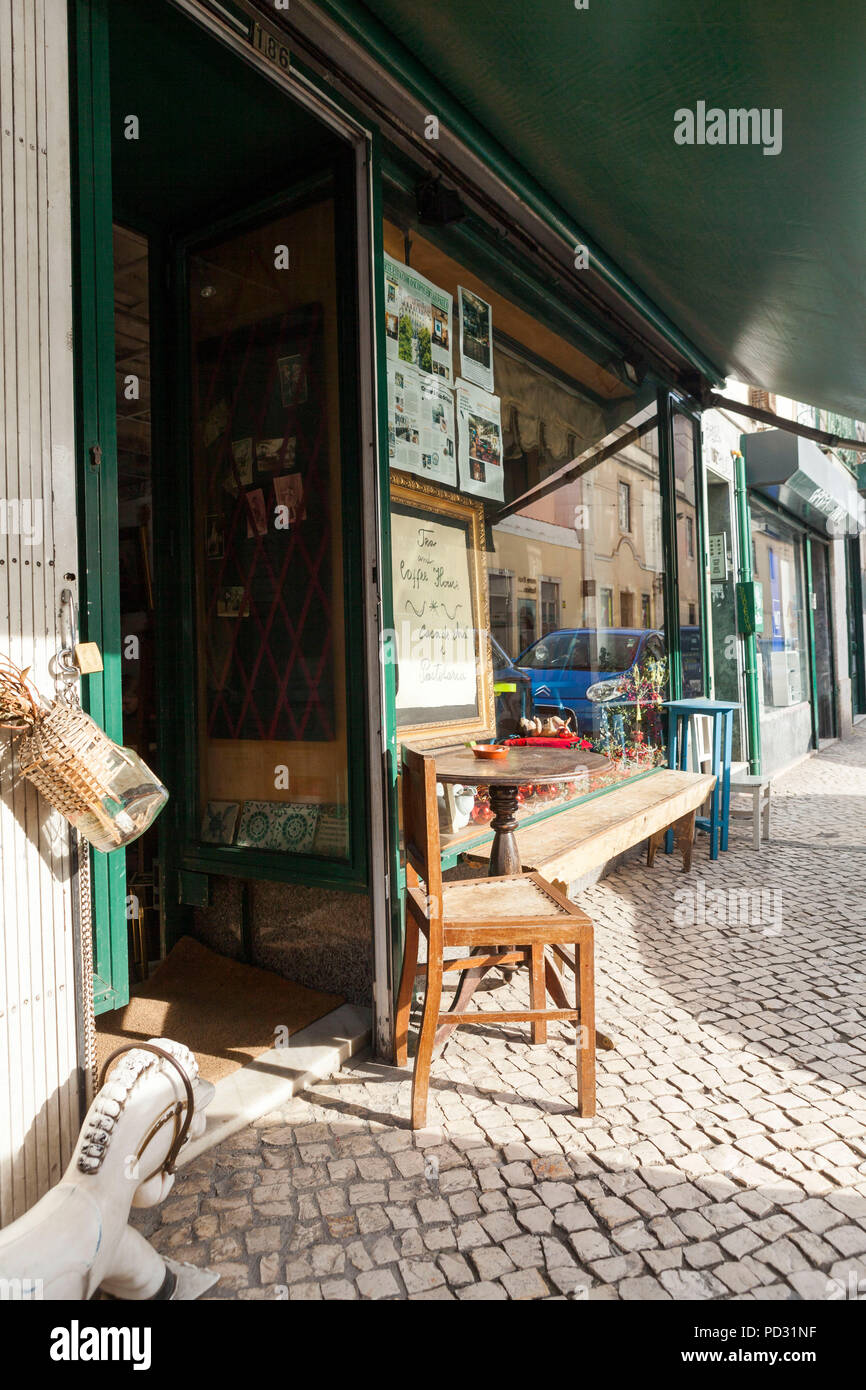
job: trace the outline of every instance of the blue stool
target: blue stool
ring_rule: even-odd
[[[711,796],[711,813],[709,818],[696,817],[696,825],[710,833],[710,859],[718,859],[719,848],[727,851],[730,805],[730,780],[732,745],[733,713],[741,708],[738,703],[697,698],[695,699],[664,702],[669,714],[668,734],[668,766],[673,769],[688,770],[689,733],[691,716],[697,715],[709,717],[712,722],[712,750],[710,771],[715,775],[716,781]],[[670,830],[666,836],[665,849],[668,854],[673,853],[673,834]]]

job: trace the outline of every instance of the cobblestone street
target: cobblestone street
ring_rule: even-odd
[[[414,1135],[408,1128],[410,1073],[362,1059],[181,1169],[172,1197],[135,1221],[160,1250],[219,1272],[216,1299],[774,1299],[866,1297],[866,1043],[863,1030],[866,927],[862,890],[866,857],[866,725],[851,738],[802,763],[775,784],[770,843],[759,855],[752,848],[749,821],[732,822],[731,849],[714,864],[699,833],[692,873],[682,874],[679,857],[659,856],[652,872],[638,855],[577,900],[595,922],[598,1026],[615,1040],[616,1051],[598,1053],[598,1117],[575,1118],[573,1030],[553,1023],[549,1045],[528,1046],[526,1024],[460,1028],[431,1071],[430,1128]],[[508,1008],[512,986],[498,983],[475,998],[487,1010]]]

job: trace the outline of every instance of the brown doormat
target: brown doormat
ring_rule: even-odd
[[[186,1044],[197,1056],[201,1076],[214,1082],[234,1071],[343,1003],[343,996],[314,991],[267,971],[220,956],[191,937],[183,937],[125,1006],[96,1017],[98,1066],[120,1045],[162,1036]]]

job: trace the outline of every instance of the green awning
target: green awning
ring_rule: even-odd
[[[836,458],[823,452],[812,442],[781,429],[755,432],[744,437],[744,452],[747,483],[817,529],[833,534],[858,535],[864,528],[864,503],[858,492],[855,478]]]
[[[721,373],[851,416],[866,418],[866,76],[866,7],[858,0],[835,0],[817,7],[780,0],[732,0],[721,6],[690,0],[592,0],[581,10],[570,0],[411,0],[367,0],[367,8],[392,35],[392,72],[424,64],[432,90],[448,94],[501,147]],[[764,154],[762,144],[676,144],[675,111],[699,109],[724,111],[781,111],[782,144],[778,154]],[[323,0],[324,8],[345,21],[364,12],[351,0]]]

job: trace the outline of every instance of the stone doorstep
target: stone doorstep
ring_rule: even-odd
[[[215,1083],[215,1094],[206,1112],[207,1122],[204,1134],[184,1146],[178,1165],[182,1166],[268,1112],[281,1106],[312,1083],[331,1077],[351,1057],[368,1045],[371,1039],[372,1014],[369,1008],[344,1003],[292,1036],[286,1048],[270,1049],[251,1062]]]

